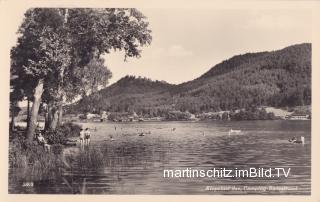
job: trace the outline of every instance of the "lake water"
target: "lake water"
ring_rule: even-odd
[[[155,122],[111,123],[81,123],[83,127],[96,128],[96,131],[92,130],[92,139],[90,148],[100,149],[107,161],[102,169],[80,170],[75,162],[71,169],[64,172],[64,180],[59,179],[36,181],[32,187],[23,187],[20,182],[10,180],[9,187],[9,193],[46,193],[53,194],[57,193],[72,194],[71,190],[68,186],[80,187],[85,183],[86,194],[219,194],[292,194],[306,195],[311,193],[311,121],[239,121],[213,122]],[[215,168],[240,169],[249,169],[250,167],[257,168],[272,168],[279,167],[291,170],[287,179],[283,174],[279,177],[269,178],[199,178],[163,178],[163,169],[183,170],[188,168],[202,170],[207,170]],[[305,136],[305,145],[289,143],[288,139],[294,136],[298,137]],[[241,130],[240,134],[227,135],[230,129]],[[75,151],[80,150],[79,146],[70,149]],[[138,136],[140,132],[145,132],[145,136]],[[276,188],[271,190],[270,186]]]

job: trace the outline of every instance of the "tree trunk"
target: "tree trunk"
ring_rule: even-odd
[[[29,127],[30,113],[30,100],[27,96],[27,131]]]
[[[53,109],[51,111],[52,114],[51,115],[52,118],[49,126],[51,128],[49,129],[55,130],[57,128],[58,124],[59,114],[58,115],[59,111],[57,108],[58,107],[53,107]]]
[[[62,102],[61,104],[60,102],[58,109],[58,116],[59,114],[58,119],[58,126],[62,125],[63,110]]]
[[[45,116],[45,130],[48,130],[49,128],[50,122],[50,118],[49,113],[51,109],[51,108],[50,104],[47,104]]]
[[[58,120],[59,116],[58,112],[59,112],[57,108],[54,103],[49,103],[51,104],[48,104],[47,116],[46,125],[46,129],[55,130],[58,124]]]
[[[62,68],[60,72],[60,76],[61,80],[58,85],[57,94],[58,101],[53,102],[50,108],[52,109],[48,110],[49,120],[49,128],[52,130],[54,130],[61,124],[62,120],[62,114],[63,116],[62,110],[63,96],[62,87],[64,72],[65,68]]]
[[[27,134],[26,136],[28,141],[32,141],[35,130],[37,126],[37,123],[38,113],[41,101],[41,97],[43,93],[43,80],[41,79],[39,80],[34,92],[34,97],[33,104],[31,110],[30,118],[28,124]]]
[[[63,111],[62,104],[60,103],[52,103],[51,101],[51,103],[47,105],[47,109],[46,118],[45,126],[46,130],[49,129],[54,130],[58,127],[57,126],[61,125],[62,121]]]

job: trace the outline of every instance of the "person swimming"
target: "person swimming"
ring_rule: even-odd
[[[289,138],[289,142],[293,142],[293,143],[297,141],[297,138],[295,136],[293,137],[290,139]]]
[[[304,145],[305,144],[305,140],[304,136],[301,136],[299,141],[295,136],[293,138],[289,139],[289,142],[294,143],[296,143]]]

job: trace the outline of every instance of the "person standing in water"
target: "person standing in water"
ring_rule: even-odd
[[[85,145],[89,146],[90,142],[91,133],[90,132],[89,128],[86,128],[85,133]]]
[[[80,145],[83,146],[84,145],[85,133],[85,132],[81,127],[79,137],[80,141]]]

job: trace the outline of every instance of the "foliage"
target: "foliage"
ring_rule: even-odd
[[[17,104],[17,102],[14,102],[10,103],[10,116],[13,116],[14,117],[18,115],[21,110],[21,109]]]
[[[54,130],[48,129],[50,130],[45,131],[44,137],[46,138],[49,144],[61,144],[63,145],[67,143],[68,138],[72,137],[76,137],[79,136],[81,126],[78,125],[71,122],[67,122],[58,127]]]
[[[81,78],[83,84],[82,91],[82,95],[86,95],[91,94],[97,91],[99,87],[105,87],[107,84],[112,75],[111,71],[104,65],[105,62],[103,58],[95,58],[91,60],[90,60],[88,64],[82,68],[75,71],[75,74],[77,74],[77,78]],[[66,82],[65,86],[68,87],[68,85]]]
[[[290,108],[287,110],[294,112],[296,114],[304,114],[311,115],[312,112],[311,107],[312,106],[299,106],[291,108]]]
[[[135,9],[83,9],[77,8],[73,9],[55,8],[34,8],[28,10],[25,14],[25,18],[18,31],[21,35],[18,40],[18,44],[11,50],[12,66],[12,74],[18,76],[23,83],[35,80],[39,78],[45,78],[47,90],[50,96],[54,96],[57,89],[56,85],[62,82],[66,84],[79,85],[83,87],[101,85],[105,86],[105,82],[110,76],[110,71],[103,66],[103,61],[99,56],[104,53],[108,53],[112,50],[125,50],[125,57],[140,57],[141,50],[138,47],[151,44],[151,30],[148,29],[148,23],[142,13]],[[95,69],[102,80],[97,80],[97,75],[93,76],[88,73],[95,73]],[[83,91],[75,86],[73,86],[73,91],[69,91],[70,95],[77,89]]]
[[[77,124],[70,122],[66,122],[64,123],[60,126],[59,127],[67,137],[78,137],[80,132],[81,126]]]
[[[142,13],[135,9],[117,9],[111,8],[105,9],[83,8],[32,8],[25,13],[25,17],[18,31],[19,36],[17,45],[11,49],[11,71],[12,75],[11,84],[13,91],[22,94],[19,99],[25,96],[34,99],[27,136],[30,140],[35,127],[32,123],[36,122],[40,104],[40,100],[48,105],[48,117],[54,117],[47,120],[52,123],[55,123],[62,114],[62,106],[80,96],[94,92],[98,89],[106,86],[107,80],[111,77],[111,73],[105,66],[101,55],[108,53],[113,50],[120,50],[124,51],[125,59],[128,57],[141,57],[141,47],[150,44],[152,39],[151,35],[151,31],[148,27],[148,23]],[[48,124],[54,129],[57,124]],[[11,102],[17,101],[13,98],[18,96],[12,96]]]
[[[240,110],[239,112],[235,113],[231,113],[230,116],[231,120],[272,120],[276,119],[273,113],[271,112],[267,113],[265,109],[261,109],[253,108],[252,109],[244,110]]]
[[[54,130],[50,129],[46,131],[45,132],[44,136],[47,140],[49,145],[50,144],[66,144],[67,140],[67,139],[66,135],[63,130],[60,129],[62,128],[58,128]]]
[[[112,120],[118,120],[127,119],[130,115],[129,113],[125,112],[126,113],[114,112],[116,113],[112,113],[108,115],[108,120],[114,121]]]
[[[187,112],[174,111],[170,111],[170,113],[169,111],[166,117],[166,120],[176,121],[181,120],[189,120],[191,116],[191,114]]]

